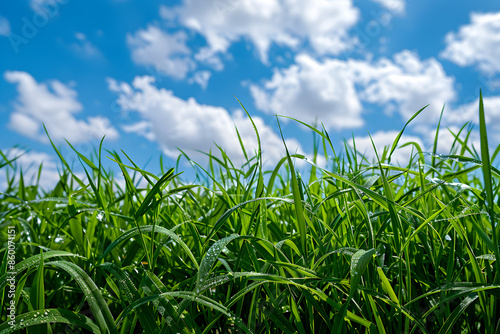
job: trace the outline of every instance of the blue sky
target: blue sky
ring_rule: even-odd
[[[164,1],[105,0],[97,1],[54,0],[21,0],[0,3],[0,148],[11,156],[28,151],[19,162],[24,167],[44,161],[44,185],[51,185],[57,178],[57,161],[42,127],[43,122],[52,138],[70,160],[75,158],[63,140],[68,139],[81,153],[88,153],[105,134],[105,149],[126,151],[141,167],[150,161],[150,168],[156,172],[160,153],[166,157],[166,164],[174,165],[180,149],[203,164],[204,156],[195,150],[207,151],[219,145],[237,162],[243,158],[234,127],[236,125],[248,150],[256,149],[256,141],[251,124],[233,95],[242,102],[258,126],[263,140],[265,161],[270,166],[284,153],[275,114],[292,116],[310,124],[321,121],[340,149],[343,139],[355,138],[358,150],[373,157],[367,133],[371,134],[379,148],[391,143],[408,118],[425,105],[431,104],[408,128],[405,139],[417,142],[428,152],[441,110],[446,103],[443,125],[456,132],[465,122],[476,122],[478,89],[483,90],[492,147],[500,142],[500,3],[491,1],[341,0],[198,0]],[[312,133],[301,125],[281,119],[289,149],[307,155],[312,153]],[[443,131],[439,141],[441,151],[446,152],[453,140],[448,131]],[[411,152],[402,148],[398,154],[402,160]],[[478,141],[475,130],[471,138]]]

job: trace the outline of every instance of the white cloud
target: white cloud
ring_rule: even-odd
[[[72,115],[82,110],[82,106],[77,99],[77,92],[55,79],[47,84],[43,83],[37,83],[31,75],[25,72],[7,71],[4,75],[5,80],[13,84],[17,84],[18,97],[14,105],[14,110],[10,118],[9,127],[20,134],[37,140],[46,142],[47,138],[44,132],[42,123],[44,123],[52,139],[58,141],[66,139],[72,143],[98,139],[106,135],[108,139],[116,139],[119,135],[117,131],[110,123],[109,119],[100,116],[88,117],[86,121],[77,119]]]
[[[199,71],[195,73],[194,73],[192,78],[190,78],[189,82],[192,83],[194,83],[193,82],[198,84],[204,89],[206,89],[209,80],[211,76],[211,72],[209,71]]]
[[[158,74],[168,75],[180,79],[185,78],[187,73],[195,68],[196,64],[191,58],[191,51],[186,44],[187,36],[184,32],[178,32],[170,34],[153,25],[149,25],[147,29],[143,30],[139,30],[132,35],[127,35],[127,43],[132,53],[132,59],[138,64],[153,67]]]
[[[317,55],[336,55],[353,48],[358,42],[358,37],[349,35],[349,31],[359,20],[359,10],[352,5],[352,0],[317,0],[306,2],[295,0],[188,0],[175,7],[160,6],[160,15],[165,20],[161,23],[167,27],[180,27],[184,30],[165,30],[156,24],[151,24],[127,36],[127,42],[134,62],[147,67],[152,75],[158,77],[165,75],[180,79],[184,79],[201,65],[220,71],[224,68],[223,59],[230,59],[229,49],[232,44],[244,40],[253,44],[262,62],[268,64],[268,51],[273,44],[294,50],[304,46],[312,48]],[[187,81],[198,83],[204,89],[210,77],[209,72],[205,70],[194,73]],[[194,34],[188,35],[185,30],[198,34],[205,39],[207,45],[192,50],[188,42]]]
[[[151,122],[147,121],[141,121],[139,122],[127,125],[123,125],[122,128],[125,132],[130,133],[135,133],[144,137],[150,141],[154,141],[157,139],[156,138],[153,131],[152,130],[152,126]]]
[[[343,61],[335,59],[330,59],[320,62],[307,55],[302,54],[296,57],[295,64],[284,70],[275,70],[271,79],[265,82],[263,87],[251,85],[250,90],[258,108],[269,113],[287,115],[308,123],[321,122],[329,129],[355,128],[364,125],[361,116],[362,106],[356,91],[352,74],[349,68],[349,64]]]
[[[395,13],[403,13],[405,10],[406,5],[406,1],[404,0],[371,0],[378,3],[384,7],[388,10]]]
[[[403,51],[394,55],[394,60],[384,58],[376,62],[365,60],[349,60],[327,59],[321,62],[307,55],[298,55],[293,65],[286,69],[276,70],[273,76],[261,86],[251,85],[250,90],[258,108],[269,113],[284,114],[312,124],[316,120],[331,129],[355,128],[363,125],[361,100],[384,106],[387,112],[398,112],[404,120],[409,119],[414,113],[427,104],[432,104],[415,122],[425,124],[436,124],[443,105],[455,99],[454,79],[447,76],[439,62],[432,58],[422,61],[411,51]]]
[[[500,12],[495,13],[471,13],[471,23],[460,27],[458,33],[449,32],[446,36],[446,49],[439,55],[461,66],[478,65],[480,70],[487,73],[500,73],[500,62],[497,60],[500,59]]]
[[[137,111],[143,119],[141,122],[127,126],[126,131],[133,132],[158,142],[167,156],[174,158],[179,157],[178,147],[184,151],[196,161],[207,160],[204,155],[195,151],[207,152],[211,150],[215,155],[218,151],[214,143],[223,148],[230,158],[238,162],[243,162],[243,156],[235,129],[236,125],[248,153],[252,156],[257,148],[257,142],[252,124],[242,111],[236,111],[230,114],[225,108],[200,104],[193,98],[186,100],[174,96],[173,92],[164,88],[159,89],[153,85],[155,79],[149,76],[135,77],[131,85],[124,83],[118,83],[113,79],[108,79],[109,89],[119,94],[117,101],[124,110]],[[275,162],[283,155],[283,142],[261,118],[253,117],[261,137],[264,154],[264,161]],[[301,151],[299,142],[290,138],[287,142],[290,152]]]
[[[7,36],[10,34],[11,30],[10,23],[5,17],[1,16],[0,17],[0,36]]]
[[[348,31],[357,23],[359,16],[359,10],[353,5],[351,0],[339,0],[335,1],[323,0],[302,1],[298,0],[191,0],[185,1],[181,6],[173,8],[167,7],[162,7],[161,12],[162,17],[168,20],[178,19],[182,25],[199,33],[207,39],[208,49],[204,49],[204,58],[211,59],[214,54],[226,52],[231,44],[242,39],[249,39],[256,48],[261,60],[266,64],[270,45],[275,44],[294,49],[307,41],[318,54],[331,54],[335,55],[350,48],[355,43],[355,39],[349,36]]]
[[[42,188],[47,190],[53,188],[60,179],[56,164],[51,155],[45,153],[25,150],[17,148],[13,148],[8,150],[2,150],[9,160],[10,159],[21,156],[12,163],[15,168],[22,169],[24,181],[26,185],[35,185],[37,180],[39,166],[43,163],[43,166],[39,184]],[[5,189],[7,185],[6,173],[9,168],[9,176],[12,176],[12,171],[8,165],[0,170],[0,189]],[[16,173],[16,181],[19,181],[19,173]]]
[[[394,152],[391,158],[391,164],[398,164],[405,167],[413,156],[415,162],[415,156],[419,153],[413,145],[409,145],[402,148],[398,148],[402,145],[409,142],[415,142],[425,151],[425,145],[419,137],[410,135],[403,134],[399,142],[398,147]],[[399,132],[395,130],[389,131],[378,131],[371,135],[380,159],[382,158],[384,147],[387,147],[387,151],[391,149],[393,143]],[[368,161],[371,162],[376,161],[376,157],[371,140],[369,136],[359,136],[354,138],[354,142],[356,146],[356,150],[365,156]],[[353,148],[353,140],[351,138],[347,143]]]
[[[454,87],[454,78],[447,76],[441,64],[434,57],[422,61],[415,53],[405,50],[393,56],[394,61],[383,59],[374,64],[357,61],[351,61],[357,74],[357,82],[363,86],[362,99],[375,104],[386,105],[386,111],[391,112],[395,111],[401,114],[404,120],[408,120],[413,114],[426,105],[431,104],[414,122],[437,125],[438,118],[444,104],[454,101],[456,97]]]

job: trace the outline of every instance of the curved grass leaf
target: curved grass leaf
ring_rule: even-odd
[[[169,181],[173,178],[174,172],[174,168],[171,168],[159,179],[153,187],[148,193],[145,198],[142,202],[139,208],[136,212],[134,217],[136,220],[150,210],[150,206],[154,201],[157,194],[160,194],[162,189],[167,186]]]
[[[125,302],[130,303],[135,300],[140,298],[140,295],[133,283],[127,272],[122,270],[117,266],[111,263],[105,263],[98,266],[98,268],[104,269],[113,274],[118,280],[119,285],[118,286],[123,293],[124,299],[125,297]],[[149,305],[144,305],[136,309],[137,316],[142,327],[146,332],[155,333],[159,332],[159,327],[157,326],[155,317]]]
[[[438,334],[441,334],[450,333],[453,327],[453,326],[461,315],[465,310],[465,309],[474,303],[478,298],[479,297],[477,293],[471,295],[466,297],[447,319],[446,321],[440,330]]]
[[[125,309],[119,317],[117,322],[119,323],[133,310],[137,307],[146,303],[152,302],[163,296],[168,296],[170,297],[187,299],[193,302],[203,305],[207,307],[223,314],[229,318],[234,320],[235,324],[239,327],[246,333],[252,333],[243,322],[239,318],[234,316],[230,312],[226,307],[207,297],[190,291],[173,291],[144,297],[135,301]]]
[[[109,245],[99,258],[97,262],[98,263],[117,246],[121,243],[141,233],[150,232],[154,230],[157,234],[158,233],[166,235],[171,238],[180,245],[187,254],[192,261],[195,267],[199,268],[198,262],[187,245],[183,242],[181,238],[175,233],[165,228],[160,226],[147,225],[145,226],[141,226],[139,232],[139,227],[136,227],[129,230],[122,234]]]
[[[37,254],[39,255],[34,255],[29,258],[22,261],[16,264],[14,268],[14,272],[18,275],[27,269],[34,267],[39,265],[41,261],[41,254]],[[48,251],[43,254],[44,260],[48,260],[49,258],[58,257],[76,257],[84,259],[82,256],[75,254],[63,251]],[[0,278],[0,291],[7,285],[7,274],[3,274]]]
[[[108,306],[102,295],[92,279],[87,274],[83,269],[76,265],[76,264],[64,261],[53,261],[45,263],[48,265],[53,265],[62,269],[68,273],[79,285],[83,292],[100,329],[101,332],[115,334],[113,333],[118,333],[116,328],[115,323]]]
[[[213,265],[217,260],[220,254],[228,243],[241,236],[235,234],[225,238],[221,239],[216,242],[211,246],[202,260],[199,267],[196,284],[196,291],[199,293],[203,287],[203,282],[206,281]]]
[[[358,285],[365,270],[368,264],[372,258],[375,253],[375,249],[371,249],[367,251],[365,250],[360,250],[355,253],[352,257],[351,262],[350,275],[351,273],[350,295],[354,294],[357,289]]]
[[[21,314],[16,316],[15,323],[13,326],[7,321],[0,325],[0,334],[6,334],[15,333],[23,329],[27,329],[30,327],[50,323],[63,323],[74,326],[74,327],[84,329],[96,334],[103,333],[95,323],[89,318],[81,314],[75,313],[71,311],[62,309],[44,309],[42,310],[33,311]]]

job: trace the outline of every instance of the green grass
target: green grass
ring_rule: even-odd
[[[247,161],[242,167],[235,166],[221,148],[217,155],[208,154],[210,163],[206,169],[184,155],[199,174],[199,184],[183,183],[176,168],[162,169],[160,177],[141,169],[124,153],[103,151],[102,143],[91,157],[78,153],[86,178],[79,178],[53,144],[63,166],[58,184],[48,191],[25,183],[22,174],[4,152],[0,154],[0,168],[9,169],[6,192],[0,194],[0,292],[2,299],[0,314],[0,334],[25,330],[29,333],[74,333],[78,331],[100,333],[397,333],[496,333],[500,332],[499,285],[500,261],[497,220],[499,212],[498,192],[500,173],[493,162],[500,150],[500,146],[489,151],[481,96],[479,109],[481,146],[473,147],[466,132],[456,136],[448,155],[436,155],[438,132],[430,155],[414,143],[400,143],[402,130],[391,147],[376,150],[377,161],[369,161],[346,143],[342,155],[338,155],[327,132],[302,123],[316,135],[314,156],[325,155],[329,167],[324,169],[302,156],[286,153],[274,168],[267,170],[263,167],[258,131],[259,148],[253,157],[239,141]],[[16,290],[16,327],[8,323],[9,288],[7,226],[15,226]],[[396,148],[411,145],[416,153],[406,166],[400,167],[389,162]],[[102,163],[109,157],[121,170],[126,186],[122,187]],[[310,163],[311,173],[305,178],[294,165],[298,158]],[[137,187],[140,176],[148,182],[147,188]]]

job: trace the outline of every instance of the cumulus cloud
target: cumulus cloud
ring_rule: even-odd
[[[296,51],[301,47],[309,48],[317,55],[337,55],[352,48],[359,43],[358,37],[349,35],[349,30],[357,24],[360,15],[359,11],[350,0],[317,0],[305,2],[296,0],[208,0],[185,0],[176,6],[160,6],[160,15],[164,20],[159,24],[152,24],[127,36],[127,42],[133,61],[137,64],[145,66],[153,76],[158,77],[164,75],[179,79],[187,79],[191,83],[197,83],[205,90],[211,75],[206,69],[199,71],[200,66],[219,71],[224,68],[223,59],[230,59],[229,49],[235,42],[248,41],[253,45],[261,61],[265,64],[269,63],[269,49],[274,45]],[[195,37],[205,39],[206,45],[197,44],[194,49],[189,42]]]
[[[83,107],[77,99],[77,92],[55,79],[47,84],[37,82],[28,72],[8,71],[4,74],[5,81],[17,85],[18,96],[14,106],[14,111],[10,117],[9,127],[15,131],[27,137],[41,141],[48,141],[41,124],[44,123],[52,139],[58,141],[67,140],[74,143],[97,139],[105,135],[110,139],[115,139],[119,136],[118,132],[110,123],[109,119],[99,116],[89,117],[85,120],[76,119],[74,114],[81,111]]]
[[[419,145],[422,149],[426,149],[420,137],[404,134],[400,139],[398,147],[394,152],[391,158],[391,163],[403,166],[407,165],[411,158],[415,159],[415,156],[418,152],[413,145],[409,145],[402,148],[398,148],[405,143],[413,142]],[[396,137],[400,131],[392,130],[390,131],[378,131],[371,135],[379,157],[381,159],[385,148],[390,150]],[[370,137],[371,136],[358,136],[353,139],[348,140],[348,144],[352,147],[356,146],[356,150],[365,156],[366,159],[370,162],[376,161],[376,157]]]
[[[394,55],[393,60],[383,59],[374,64],[360,61],[350,61],[356,73],[357,81],[363,88],[361,93],[363,100],[385,106],[387,112],[395,111],[402,115],[403,119],[407,120],[418,110],[428,104],[431,105],[423,112],[425,116],[417,118],[416,122],[431,124],[436,124],[444,104],[452,102],[456,99],[456,93],[454,89],[454,78],[447,75],[442,66],[436,59],[430,58],[422,61],[415,53],[405,50]]]
[[[269,113],[287,115],[309,123],[321,122],[329,129],[355,128],[363,125],[363,121],[361,116],[362,106],[355,88],[354,76],[347,62],[335,59],[328,59],[323,62],[319,62],[308,55],[303,54],[296,57],[295,63],[288,68],[275,71],[271,79],[265,82],[263,86],[251,85],[250,90],[258,108]]]
[[[196,66],[195,62],[191,59],[191,50],[186,44],[187,38],[187,34],[181,31],[170,34],[153,25],[149,25],[146,29],[139,30],[133,34],[127,35],[127,43],[131,51],[133,60],[138,64],[153,67],[158,74],[168,75],[180,79],[184,79],[189,71],[193,70]]]
[[[0,36],[7,36],[10,34],[11,30],[10,23],[5,17],[1,16],[0,17]]]
[[[451,32],[446,35],[446,48],[440,55],[444,58],[449,60],[461,66],[477,65],[481,71],[488,73],[500,73],[500,62],[497,60],[500,59],[500,12],[495,13],[471,13],[471,23],[461,27],[457,33]]]
[[[455,99],[454,79],[447,76],[439,62],[432,58],[423,61],[415,54],[406,50],[394,55],[393,60],[385,58],[375,62],[368,60],[349,60],[327,59],[319,61],[307,55],[300,55],[295,58],[295,63],[286,69],[275,70],[273,76],[262,85],[250,85],[250,91],[258,108],[266,112],[287,115],[311,123],[318,121],[330,129],[355,128],[363,125],[362,110],[362,101],[378,104],[385,107],[386,113],[397,112],[406,120],[422,107],[430,103],[430,108],[423,113],[427,116],[417,118],[416,123],[436,124],[443,105]]]
[[[113,79],[108,79],[109,89],[118,94],[117,102],[123,110],[138,112],[143,121],[123,127],[125,131],[138,134],[158,143],[166,155],[173,158],[178,157],[180,148],[196,160],[206,160],[205,156],[197,151],[218,153],[215,143],[227,153],[229,157],[237,162],[242,162],[244,157],[240,146],[235,128],[236,126],[247,151],[251,156],[257,149],[257,141],[252,124],[242,111],[236,111],[231,114],[225,109],[221,107],[200,104],[193,97],[185,100],[175,96],[172,91],[163,88],[159,89],[154,85],[155,79],[149,76],[135,77],[131,85],[124,83],[119,83]],[[282,157],[284,153],[283,144],[280,137],[258,117],[253,118],[259,131],[262,141],[264,160],[271,163]],[[301,151],[300,143],[290,138],[287,142],[290,152]]]
[[[231,44],[243,39],[249,40],[255,47],[262,61],[267,63],[269,47],[274,44],[290,48],[296,48],[306,42],[319,54],[330,54],[335,55],[350,48],[356,41],[348,35],[349,30],[356,24],[359,18],[359,11],[353,4],[351,0],[339,0],[335,1],[323,0],[304,1],[294,0],[213,0],[208,1],[200,0],[185,0],[181,6],[175,7],[162,7],[161,14],[166,20],[177,19],[184,26],[197,32],[205,38],[208,44],[208,48],[204,49],[202,58],[213,60],[217,53],[225,53]]]

